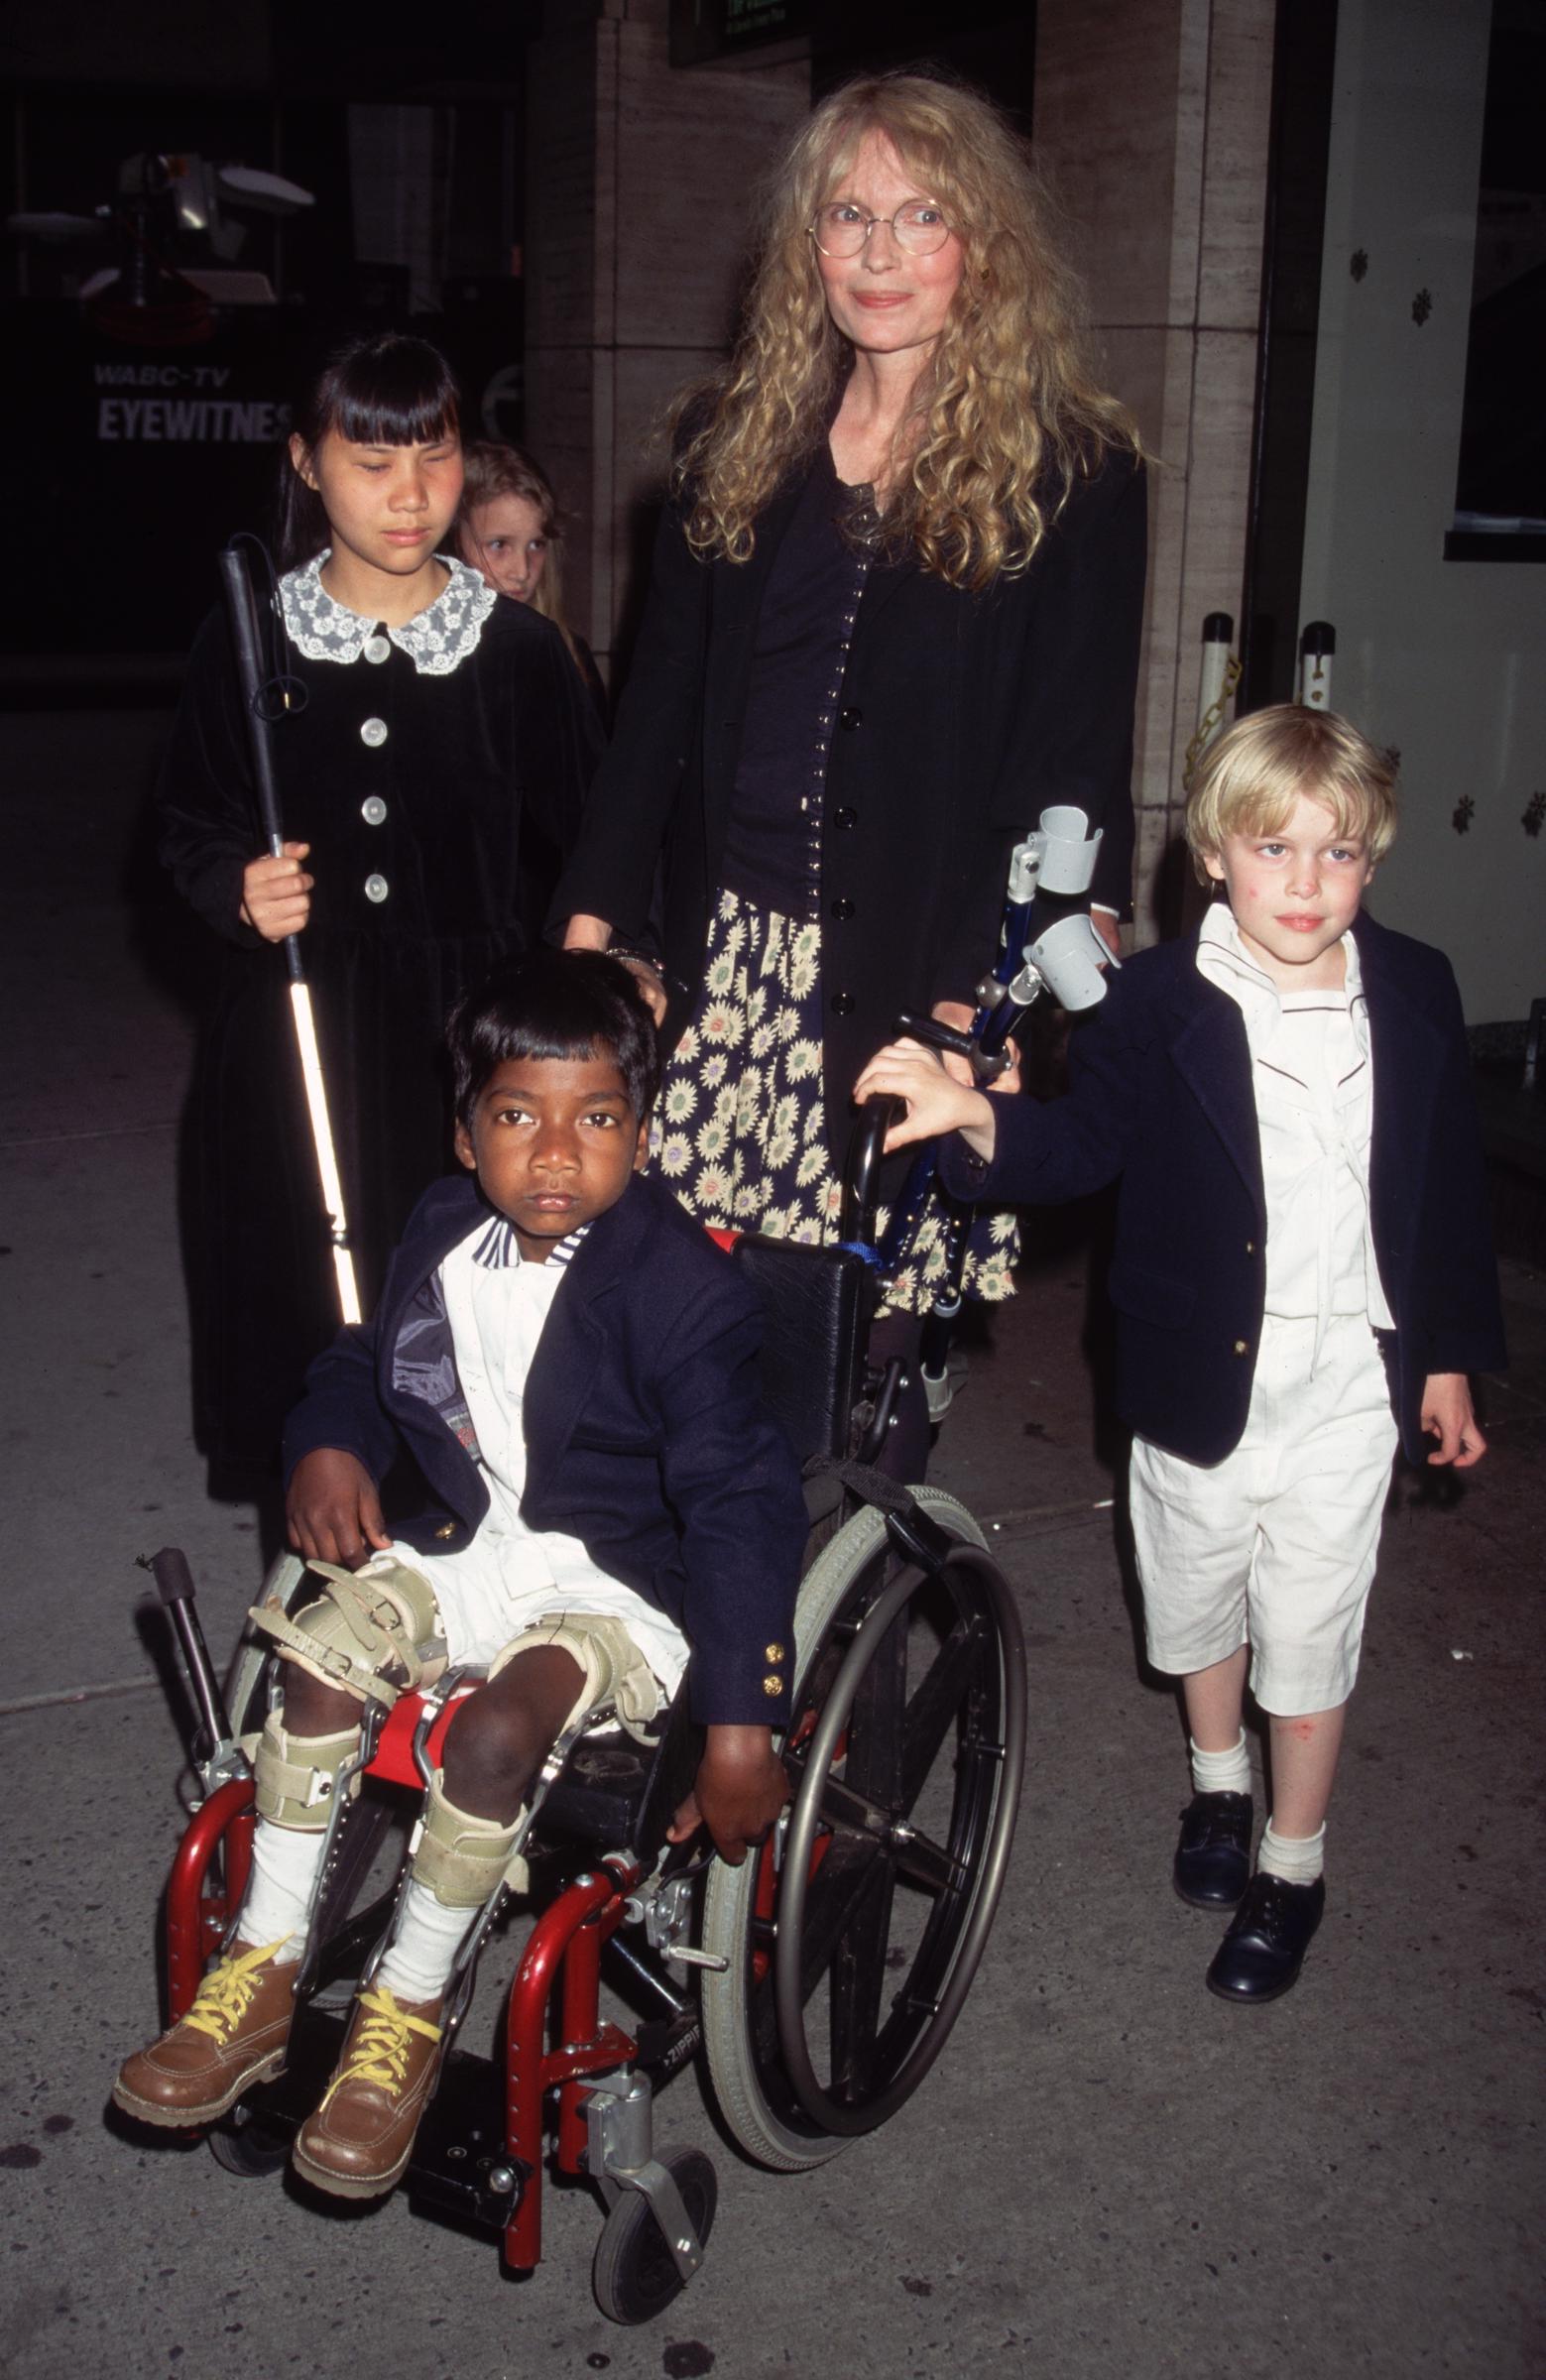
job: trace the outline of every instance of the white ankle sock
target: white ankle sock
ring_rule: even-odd
[[[374,1978],[375,1987],[390,1989],[400,2001],[418,2003],[440,1997],[448,1984],[457,1950],[479,1912],[471,1909],[446,1907],[427,1886],[411,1875],[406,1885],[393,1936]]]
[[[1274,1833],[1273,1820],[1269,1817],[1258,1847],[1257,1869],[1291,1884],[1307,1885],[1316,1881],[1324,1872],[1325,1824],[1312,1837],[1301,1839],[1287,1838]]]
[[[1227,1792],[1248,1795],[1251,1792],[1250,1768],[1245,1732],[1242,1728],[1236,1745],[1225,1751],[1203,1750],[1189,1737],[1193,1792],[1198,1794]]]
[[[254,1836],[252,1873],[239,1920],[239,1938],[255,1947],[281,1942],[275,1964],[297,1963],[304,1953],[307,1911],[325,1840],[323,1831],[300,1831],[260,1818]]]

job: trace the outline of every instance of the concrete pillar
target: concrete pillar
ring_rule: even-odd
[[[564,553],[570,617],[606,663],[637,577],[642,534],[663,477],[664,450],[653,434],[671,395],[725,351],[733,329],[755,182],[810,106],[808,61],[670,68],[664,0],[548,0],[545,35],[530,49],[528,155],[528,432],[530,445],[551,475],[571,526]]]
[[[1218,609],[1241,621],[1257,343],[1271,81],[1274,0],[1117,0],[1097,11],[1081,0],[1039,0],[1033,145],[1066,203],[1089,291],[1108,383],[1133,410],[1151,456],[1149,597],[1138,704],[1134,790],[1138,814],[1135,941],[1145,943],[1174,928],[1185,874],[1176,852],[1185,751],[1196,724],[1203,617]]]

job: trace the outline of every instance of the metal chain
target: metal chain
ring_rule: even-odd
[[[1198,764],[1224,718],[1229,703],[1242,675],[1242,664],[1238,655],[1232,652],[1228,654],[1223,682],[1219,695],[1204,714],[1187,748],[1183,770],[1183,792],[1190,792]]]

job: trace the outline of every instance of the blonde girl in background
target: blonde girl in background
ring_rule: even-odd
[[[566,618],[562,590],[562,524],[552,487],[535,460],[520,446],[479,440],[464,446],[464,487],[457,527],[457,546],[462,559],[481,572],[492,588],[548,619],[557,629],[604,722],[607,715],[606,694],[592,652]]]

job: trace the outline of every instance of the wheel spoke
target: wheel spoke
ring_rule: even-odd
[[[834,1838],[817,1874],[811,1879],[806,1896],[800,1944],[800,2001],[805,2005],[828,1966],[873,1871],[884,1855],[882,1844],[873,1837],[842,1836]]]
[[[953,1858],[947,1849],[925,1836],[906,1836],[897,1844],[893,1854],[897,1873],[908,1881],[936,1895],[945,1891],[959,1888],[968,1881],[969,1872],[963,1863]]]
[[[894,1889],[894,1871],[890,1858],[874,1862],[853,1902],[837,1943],[831,1972],[831,2074],[828,2087],[833,2097],[854,2102],[862,2100],[874,2082],[874,2051],[879,2028]]]
[[[985,1642],[985,1621],[977,1612],[959,1622],[940,1649],[906,1706],[900,1744],[898,1809],[910,1811],[921,1793],[937,1755],[963,1704]]]
[[[870,1661],[861,1682],[849,1718],[845,1774],[848,1785],[893,1815],[902,1807],[902,1762],[906,1707],[907,1609],[903,1606]]]
[[[823,1828],[886,1839],[894,1822],[889,1808],[853,1788],[848,1780],[830,1776],[822,1784],[819,1808]]]

